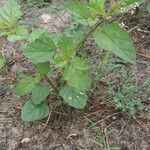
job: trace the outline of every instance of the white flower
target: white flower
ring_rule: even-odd
[[[124,22],[121,22],[120,25],[121,27],[125,27],[125,26]]]
[[[131,9],[130,14],[134,14],[134,10],[132,10]]]

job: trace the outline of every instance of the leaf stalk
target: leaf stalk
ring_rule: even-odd
[[[50,86],[54,89],[57,94],[59,93],[59,90],[58,89],[51,80],[51,79],[46,76],[45,77],[45,78],[48,82]]]

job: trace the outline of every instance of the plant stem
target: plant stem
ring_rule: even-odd
[[[54,89],[56,93],[59,93],[59,91],[57,87],[55,86],[51,80],[52,79],[49,79],[46,75],[45,78],[48,82],[50,86]]]
[[[99,66],[98,71],[98,78],[100,78],[100,80],[103,76],[106,70],[106,64],[107,64],[109,60],[110,52],[108,51],[104,51],[104,54],[103,59]]]
[[[98,20],[98,21],[89,31],[83,38],[79,43],[76,48],[77,52],[80,48],[83,44],[84,44],[87,39],[88,38],[89,38],[92,33],[101,25],[104,24],[105,20],[106,19],[101,19],[103,20]]]
[[[108,21],[104,18],[102,18],[102,19],[97,21],[97,22],[89,31],[83,38],[79,43],[76,48],[76,49],[78,52],[87,39],[88,38],[89,38],[94,31],[100,26],[106,23],[108,23],[113,22],[116,18],[109,20]],[[46,79],[50,85],[56,92],[57,93],[59,93],[59,90],[58,89],[53,83],[46,75],[45,77]],[[100,68],[104,68],[104,67],[107,62],[109,58],[109,56],[106,52],[107,56],[106,54],[103,60],[101,66],[100,64]],[[105,69],[101,69],[103,70],[103,72],[102,74],[101,72],[102,76],[105,71]]]
[[[85,35],[81,40],[77,46],[76,49],[76,51],[80,51],[80,49],[84,44],[89,37],[90,37],[93,32],[94,34],[94,30],[95,32],[97,28],[104,25],[104,24],[113,22],[117,19],[115,18],[108,20],[104,19],[106,18],[102,18],[102,19],[97,21],[97,22],[94,26],[90,28],[87,34],[85,34]]]

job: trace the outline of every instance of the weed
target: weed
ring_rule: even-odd
[[[98,124],[93,122],[87,118],[86,118],[89,122],[91,124],[89,128],[90,128],[94,131],[95,135],[96,136],[94,140],[92,138],[92,142],[98,146],[99,147],[101,148],[99,149],[108,150],[120,150],[120,148],[116,147],[110,147],[109,142],[108,140],[109,136],[113,134],[115,130],[113,129],[102,128],[102,130],[98,125]]]
[[[111,85],[108,89],[109,96],[110,98],[110,102],[114,105],[116,109],[121,110],[121,111],[130,114],[128,115],[133,115],[138,111],[143,109],[144,107],[144,106],[141,100],[141,96],[139,99],[138,95],[141,91],[141,87],[142,88],[146,89],[146,87],[148,83],[148,79],[143,85],[139,85],[136,83],[136,79],[135,76],[131,74],[123,67],[120,72],[120,77],[119,77],[121,82],[120,82],[119,86],[116,87],[116,85],[112,86]],[[148,95],[146,93],[142,93],[140,94],[147,97]],[[144,90],[146,91],[148,90]]]
[[[0,36],[8,37],[6,38],[11,42],[15,42],[19,40],[21,40],[27,38],[28,34],[28,32],[27,27],[23,25],[19,25],[18,23],[22,16],[21,7],[16,1],[12,0],[8,0],[4,5],[0,7]]]
[[[76,30],[72,30],[75,34],[70,35],[65,33],[58,35],[42,32],[39,30],[28,35],[28,30],[24,25],[18,26],[18,22],[22,15],[20,5],[14,0],[8,0],[0,9],[0,27],[3,36],[6,35],[8,40],[12,42],[23,39],[26,39],[26,44],[21,47],[23,55],[36,66],[36,72],[32,75],[27,75],[19,80],[15,87],[16,93],[19,97],[32,93],[31,99],[28,100],[22,108],[21,115],[23,121],[33,121],[43,119],[49,115],[49,109],[50,109],[46,103],[47,98],[51,95],[52,91],[58,95],[58,100],[60,100],[64,103],[77,109],[82,109],[86,106],[88,99],[87,93],[90,89],[93,83],[93,79],[90,73],[90,68],[88,64],[88,59],[83,45],[90,36],[96,44],[101,48],[104,49],[104,55],[103,59],[99,64],[98,71],[98,76],[100,79],[104,76],[106,67],[105,66],[109,60],[110,53],[128,62],[134,64],[136,59],[136,51],[132,39],[129,35],[128,32],[117,23],[117,16],[118,16],[126,12],[135,6],[135,1],[128,0],[122,1],[110,1],[109,5],[105,4],[105,0],[91,0],[88,2],[77,1],[64,3],[63,6],[66,10],[72,14],[74,21],[82,25],[86,30],[85,30],[84,34],[80,34],[81,39],[76,37]],[[51,76],[54,68],[60,71],[58,84],[53,83]],[[47,80],[49,85],[42,83],[43,80]]]

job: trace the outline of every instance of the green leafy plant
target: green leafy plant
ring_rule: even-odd
[[[28,32],[27,27],[23,25],[19,25],[17,24],[19,19],[21,19],[22,14],[20,5],[16,2],[18,1],[12,0],[8,0],[4,5],[0,7],[0,36],[6,36],[9,41],[11,42],[15,42],[19,40],[21,40],[27,38],[28,34]]]
[[[34,121],[42,119],[48,116],[49,114],[49,108],[46,104],[42,103],[38,105],[34,105],[32,102],[32,100],[28,100],[25,104],[21,112],[21,117],[23,120],[24,121]]]
[[[115,87],[115,85],[108,88],[108,93],[110,98],[110,102],[114,105],[116,109],[121,111],[130,115],[133,115],[138,111],[142,110],[144,107],[143,103],[142,103],[140,98],[138,98],[137,93],[139,93],[141,91],[141,87],[139,86],[135,83],[135,79],[133,75],[129,74],[125,69],[121,69],[123,70],[120,73],[121,82],[120,85],[121,86]],[[144,88],[143,85],[142,88]],[[143,94],[144,96],[144,93]]]
[[[130,63],[135,63],[136,58],[136,54],[132,39],[129,35],[127,31],[118,24],[116,17],[121,13],[120,10],[122,9],[127,10],[127,6],[129,6],[138,1],[131,0],[113,2],[111,0],[107,7],[105,0],[91,0],[88,2],[77,1],[73,2],[68,2],[64,4],[64,8],[70,12],[77,23],[83,27],[84,31],[88,32],[81,32],[70,34],[65,31],[62,35],[57,35],[49,33],[44,32],[39,29],[32,32],[29,36],[28,40],[29,42],[21,48],[24,55],[27,58],[36,66],[36,73],[31,76],[27,75],[21,79],[16,85],[16,94],[19,96],[27,95],[31,93],[30,100],[27,101],[23,107],[21,116],[23,121],[33,121],[41,119],[47,117],[52,110],[49,111],[49,109],[53,109],[54,105],[49,107],[46,103],[47,98],[53,93],[57,94],[57,102],[59,102],[57,106],[62,103],[68,104],[70,106],[77,109],[82,109],[86,106],[88,99],[87,93],[90,89],[93,84],[93,80],[88,62],[88,57],[85,51],[84,44],[89,37],[93,39],[98,46],[103,49],[105,54],[103,60],[99,63],[98,74],[98,78],[101,79],[105,72],[105,66],[109,60],[110,53],[111,53]],[[11,28],[12,28],[21,15],[19,7],[17,3],[15,2],[18,11],[17,15],[14,15],[10,20],[14,18],[15,22],[12,23]],[[52,82],[53,76],[53,71],[58,69],[59,75],[57,79],[57,84]],[[47,85],[44,85],[41,81],[46,80]]]

